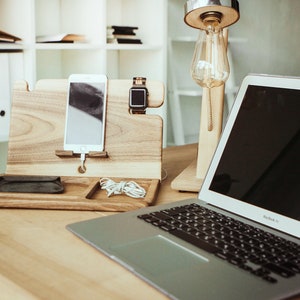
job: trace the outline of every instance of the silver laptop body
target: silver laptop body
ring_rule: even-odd
[[[243,81],[225,127],[218,146],[197,199],[191,199],[95,219],[71,224],[66,227],[82,239],[131,271],[173,299],[283,299],[300,293],[300,183],[299,153],[300,147],[300,78],[282,77],[263,75],[249,75]],[[293,248],[295,258],[292,264],[281,266],[281,274],[276,267],[267,262],[263,268],[251,262],[241,266],[238,259],[232,258],[230,262],[221,255],[200,248],[184,240],[155,224],[144,216],[155,216],[154,212],[172,210],[176,206],[183,206],[194,203],[215,212],[223,214],[221,218],[230,217],[236,220],[258,232],[262,230],[267,231],[270,238],[261,253],[261,258],[273,251],[279,240],[288,240],[283,256],[288,256]],[[230,231],[231,222],[227,222],[227,226]],[[267,268],[268,275],[263,274]],[[222,237],[218,242],[223,243]],[[257,243],[256,247],[263,247]]]

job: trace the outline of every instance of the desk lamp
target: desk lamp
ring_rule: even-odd
[[[172,182],[172,188],[184,191],[191,191],[198,192],[200,188],[216,147],[219,140],[222,128],[225,83],[229,75],[230,70],[227,55],[228,27],[238,21],[239,17],[239,4],[237,0],[188,0],[185,5],[185,15],[184,20],[187,25],[199,29],[199,37],[196,43],[191,66],[191,75],[195,82],[203,88],[200,127],[198,149],[198,158]]]

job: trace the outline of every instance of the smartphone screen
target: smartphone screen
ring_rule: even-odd
[[[75,153],[87,153],[90,151],[103,151],[104,147],[105,122],[107,90],[107,77],[104,75],[94,75],[74,74],[69,77],[69,87],[66,112],[66,120],[65,133],[64,150],[71,150]]]

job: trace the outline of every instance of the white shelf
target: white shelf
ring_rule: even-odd
[[[192,36],[174,36],[176,37],[172,37],[170,40],[173,42],[185,42],[183,43],[189,42],[194,43],[196,42],[196,38]]]
[[[202,89],[194,90],[196,89],[176,89],[175,88],[174,93],[176,93],[181,96],[196,97],[201,97],[202,95]]]
[[[106,44],[105,48],[108,50],[130,50],[137,51],[150,50],[154,51],[163,49],[162,45],[158,45],[142,44]]]
[[[167,30],[167,0],[50,0],[0,0],[0,30],[10,33],[21,38],[22,42],[14,44],[0,44],[0,52],[12,52],[20,50],[23,52],[23,63],[22,67],[23,77],[28,83],[30,87],[34,87],[37,80],[47,78],[66,78],[73,73],[105,73],[109,79],[129,79],[135,76],[144,76],[153,80],[160,80],[167,84],[166,42]],[[107,27],[112,25],[125,26],[137,26],[137,38],[141,39],[143,44],[106,44]],[[58,34],[60,33],[72,33],[85,35],[88,42],[84,43],[36,43],[36,36]],[[166,110],[165,105],[159,112],[165,121],[164,130],[166,132]],[[166,134],[165,135],[164,144],[166,143]]]
[[[195,43],[197,40],[197,36],[175,36],[171,38],[171,41],[176,42],[184,42],[184,43],[188,42]],[[231,43],[247,43],[248,39],[244,38],[233,37],[229,37],[228,42]]]
[[[95,44],[97,43],[92,44],[82,43],[36,43],[35,45],[35,49],[38,50],[103,50],[105,49],[105,45],[101,44]]]
[[[0,50],[3,52],[7,50],[7,51],[16,50],[22,50],[27,48],[22,44],[18,44],[14,43],[10,44],[11,43],[0,43]]]

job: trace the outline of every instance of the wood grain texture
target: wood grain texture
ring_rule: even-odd
[[[122,199],[120,207],[116,209],[114,204],[93,203],[83,195],[80,199],[71,199],[67,200],[69,196],[67,192],[58,197],[67,201],[59,201],[52,195],[53,202],[51,207],[43,204],[37,198],[35,204],[37,208],[63,208],[68,209],[127,210],[150,204],[154,200],[161,177],[162,153],[162,135],[163,121],[159,115],[131,115],[128,106],[128,98],[129,90],[132,85],[132,80],[108,80],[108,89],[105,144],[105,150],[109,156],[105,157],[94,155],[87,156],[85,164],[86,170],[84,177],[92,178],[109,177],[138,179],[148,180],[147,184],[153,192],[149,193],[149,199],[138,204],[127,203]],[[11,175],[51,175],[69,177],[80,177],[84,175],[77,170],[81,163],[79,156],[58,156],[57,153],[63,149],[68,80],[40,80],[33,91],[29,91],[27,83],[22,81],[16,83],[13,93],[10,134],[8,149],[8,158],[6,174]],[[147,86],[149,93],[149,107],[158,107],[162,105],[164,100],[164,85],[158,81],[148,81]],[[18,202],[22,197],[10,194],[7,198],[8,202],[3,201],[1,205],[24,206],[24,201]],[[0,198],[4,200],[3,194],[0,194]],[[19,200],[12,201],[12,197]],[[80,200],[85,201],[79,205]],[[28,195],[23,195],[23,200]]]
[[[80,163],[79,158],[60,158],[55,155],[55,151],[63,149],[65,118],[65,112],[67,93],[67,85],[65,80],[49,80],[49,86],[47,80],[37,83],[37,89],[29,92],[26,83],[20,82],[16,85],[13,95],[11,125],[8,156],[7,174],[15,174],[77,176],[81,175],[77,170]],[[105,147],[109,157],[104,159],[100,158],[87,159],[86,164],[87,169],[86,176],[109,176],[139,178],[161,178],[162,122],[161,116],[153,115],[133,115],[128,112],[128,91],[131,86],[131,80],[109,80],[108,85],[108,94],[106,128]],[[149,106],[156,107],[163,103],[164,95],[163,83],[150,81],[147,85],[149,92]],[[57,84],[58,89],[54,90]]]
[[[102,211],[120,212],[133,210],[151,205],[156,198],[159,190],[160,182],[158,179],[154,180],[146,179],[136,179],[135,181],[147,191],[145,198],[137,199],[129,197],[123,194],[121,195],[115,195],[108,197],[106,191],[100,188],[99,178],[89,177],[62,177],[61,180],[64,187],[64,194],[49,194],[27,193],[0,193],[0,207],[5,208],[20,208],[43,209],[68,210]],[[121,178],[111,178],[117,182],[131,179]]]
[[[200,125],[199,138],[198,151],[197,170],[196,177],[203,180],[205,176],[218,143],[221,135],[222,129],[223,118],[224,96],[224,91],[225,87],[223,84],[222,86],[213,88],[211,89],[210,94],[207,88],[203,88],[203,94],[201,112]],[[208,125],[208,109],[209,97],[211,97],[212,123],[212,130],[208,130],[207,123]],[[198,189],[200,188],[198,185]]]
[[[206,174],[220,138],[222,127],[222,122],[224,99],[224,85],[211,89],[211,95],[212,114],[211,118],[212,124],[212,130],[208,129],[209,120],[208,109],[208,105],[209,92],[207,88],[203,89],[199,135],[198,152],[193,162],[174,179],[171,185],[174,189],[181,191],[198,192],[202,185],[203,180]]]

